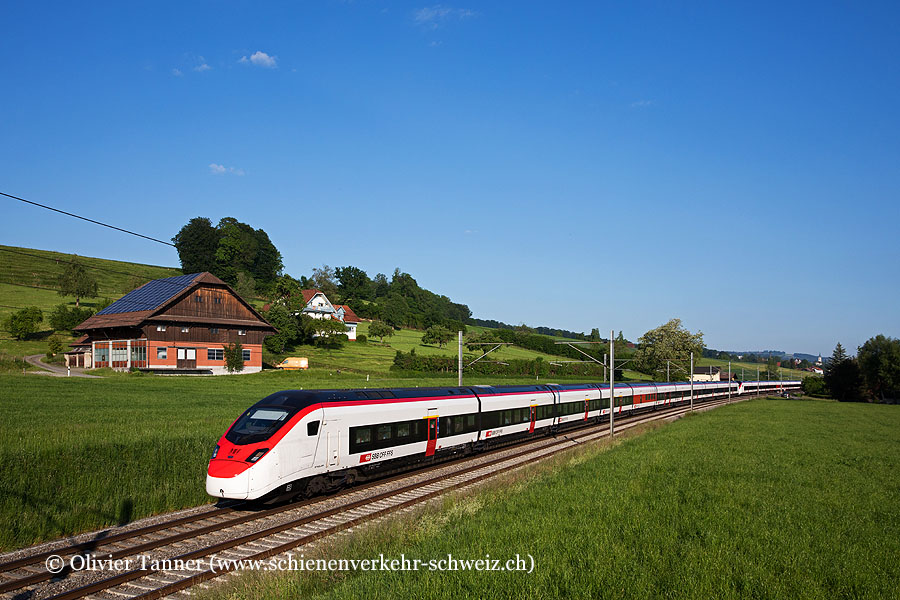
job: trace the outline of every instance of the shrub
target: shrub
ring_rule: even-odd
[[[361,334],[357,336],[357,341],[361,343],[367,343],[367,336],[363,334]]]
[[[229,373],[239,372],[244,369],[243,350],[242,346],[238,341],[237,343],[224,345],[223,350],[226,368]]]
[[[19,340],[23,340],[37,331],[39,326],[43,320],[43,314],[41,310],[35,306],[31,306],[17,311],[7,316],[3,321],[3,328]]]

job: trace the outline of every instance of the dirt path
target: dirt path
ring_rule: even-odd
[[[74,377],[91,378],[100,378],[99,376],[84,374],[82,369],[73,368],[69,374],[65,366],[46,364],[41,360],[43,355],[31,355],[25,357],[26,362],[34,366],[44,370],[44,372],[39,373],[53,376],[62,377],[70,376]]]

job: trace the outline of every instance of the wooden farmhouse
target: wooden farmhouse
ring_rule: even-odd
[[[265,337],[278,332],[263,317],[221,280],[208,272],[153,280],[134,290],[80,324],[76,330],[86,335],[76,343],[83,348],[90,348],[90,361],[84,360],[85,367],[90,362],[93,368],[108,367],[119,369],[137,368],[146,371],[192,374],[225,374],[224,345],[239,342],[242,347],[244,366],[243,373],[259,372],[262,367],[262,343]]]

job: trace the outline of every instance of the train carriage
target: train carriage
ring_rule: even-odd
[[[486,447],[610,418],[610,388],[608,384],[537,385],[375,389],[371,390],[290,390],[273,393],[253,405],[238,418],[217,443],[208,467],[206,490],[213,497],[239,499],[256,499],[319,493],[335,489],[372,475],[406,468],[417,463],[479,450]],[[616,383],[613,409],[619,415],[691,401],[692,386],[688,383]],[[727,396],[729,390],[745,394],[778,392],[799,387],[800,381],[768,381],[760,382],[694,382],[693,395],[698,402]]]

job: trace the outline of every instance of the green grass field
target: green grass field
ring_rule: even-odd
[[[756,400],[692,416],[622,442],[610,450],[584,449],[529,478],[519,477],[411,516],[402,517],[306,553],[306,558],[399,558],[440,559],[450,554],[459,559],[498,558],[532,555],[535,561],[534,572],[342,572],[249,574],[201,596],[211,598],[737,598],[897,598],[900,594],[900,504],[896,493],[900,486],[900,410],[894,406],[808,401]]]
[[[382,375],[368,378],[361,372],[320,369],[303,372],[268,372],[210,378],[156,376],[102,371],[103,379],[58,378],[37,375],[0,374],[0,386],[4,391],[0,405],[0,523],[0,551],[114,524],[123,519],[122,510],[129,505],[133,519],[208,502],[204,489],[205,469],[214,444],[238,415],[260,398],[281,389],[316,388],[410,387],[436,385],[456,385],[456,375],[434,377]],[[525,383],[530,378],[467,377],[466,384]]]

